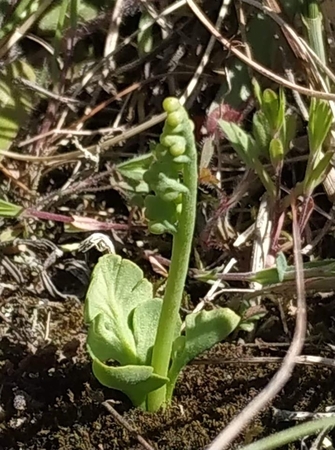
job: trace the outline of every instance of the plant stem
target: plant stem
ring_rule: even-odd
[[[321,60],[323,63],[327,64],[326,52],[325,47],[324,41],[323,18],[319,5],[318,0],[305,0],[304,5],[302,17],[302,21],[305,27],[307,40],[310,46]],[[329,83],[328,78],[325,78],[328,85]]]
[[[162,309],[159,322],[155,344],[153,350],[152,365],[156,374],[167,377],[170,361],[173,342],[176,336],[176,323],[178,323],[178,318],[185,282],[187,275],[194,231],[196,212],[197,190],[197,156],[192,127],[190,121],[187,122],[184,136],[187,143],[185,155],[191,160],[183,166],[183,183],[188,189],[188,194],[183,194],[182,211],[178,223],[178,230],[173,239],[172,255],[170,268],[164,296]],[[166,386],[148,394],[148,411],[156,411],[166,403]]]
[[[278,448],[297,440],[297,439],[314,434],[318,432],[327,427],[334,427],[335,423],[335,417],[329,417],[318,420],[312,421],[304,423],[280,432],[274,434],[244,447],[240,450],[270,450]]]

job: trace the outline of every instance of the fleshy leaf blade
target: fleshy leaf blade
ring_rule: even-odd
[[[179,337],[175,340],[172,358],[172,364],[169,373],[170,382],[168,387],[172,391],[178,376],[183,367],[187,365],[190,361],[203,352],[224,339],[237,327],[240,322],[240,318],[235,312],[228,308],[220,308],[209,311],[201,311],[197,313],[187,315],[185,322],[185,335]]]
[[[143,366],[131,365],[115,367],[108,366],[94,357],[92,365],[92,368],[94,375],[99,381],[103,385],[107,387],[121,391],[130,398],[130,399],[135,406],[144,406],[148,393],[157,389],[165,385],[169,381],[168,379],[154,374],[152,366]]]
[[[134,338],[128,322],[130,312],[138,305],[152,298],[152,286],[150,282],[143,278],[143,272],[137,265],[130,261],[122,258],[118,255],[109,254],[101,257],[94,269],[89,289],[87,295],[84,314],[86,323],[91,324],[98,315],[102,314],[104,318],[104,327],[113,332],[113,336],[118,343],[124,347],[127,353],[135,358],[136,350]]]

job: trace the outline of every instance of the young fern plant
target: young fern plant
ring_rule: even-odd
[[[153,158],[150,166],[144,174],[144,179],[153,194],[146,197],[145,202],[150,231],[156,234],[169,233],[173,235],[171,263],[163,299],[153,297],[153,285],[144,278],[142,270],[131,261],[112,254],[102,256],[95,267],[85,303],[85,320],[88,325],[87,347],[91,357],[93,373],[103,385],[123,392],[129,397],[134,405],[153,412],[170,403],[179,373],[187,363],[201,353],[227,337],[239,324],[240,319],[230,308],[221,308],[189,314],[185,319],[183,328],[179,312],[188,269],[195,223],[197,187],[197,156],[192,124],[185,110],[176,98],[167,98],[163,104],[167,116],[160,142],[152,150]]]

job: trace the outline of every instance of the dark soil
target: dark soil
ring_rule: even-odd
[[[206,355],[206,364],[192,364],[185,370],[177,386],[174,405],[166,412],[152,415],[132,408],[127,399],[117,392],[104,388],[94,379],[85,350],[85,331],[82,325],[82,305],[71,301],[38,306],[32,298],[17,297],[8,298],[5,306],[13,308],[13,327],[2,325],[1,354],[1,406],[0,449],[63,449],[142,449],[137,439],[115,420],[102,405],[103,400],[112,399],[114,407],[144,439],[157,449],[203,449],[217,434],[268,382],[279,366],[274,364],[221,364],[209,362],[214,358],[233,359],[240,360],[247,357],[260,356],[283,356],[289,339],[282,331],[279,320],[272,329],[272,340],[283,344],[266,346],[260,338],[260,345],[234,344],[220,344]],[[298,411],[324,412],[325,407],[335,404],[333,370],[324,367],[301,365],[296,367],[290,382],[275,400],[252,424],[236,444],[250,441],[295,424],[291,422],[277,422],[273,415],[273,408]],[[332,303],[327,299],[323,308],[314,298],[310,314],[315,321],[305,353],[320,353],[324,331],[328,328],[327,341],[333,337],[332,320],[328,310]],[[30,333],[31,341],[35,336],[32,329],[31,316],[38,314],[34,326],[38,330],[50,313],[50,331],[46,341],[37,347],[24,341],[22,337]],[[319,321],[324,312],[324,325]],[[316,305],[319,314],[312,313]],[[267,331],[258,338],[266,337]]]

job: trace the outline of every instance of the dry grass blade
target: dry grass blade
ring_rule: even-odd
[[[294,244],[294,255],[296,271],[297,307],[296,326],[293,338],[292,343],[284,359],[281,367],[263,391],[249,403],[247,407],[221,432],[208,448],[208,450],[224,450],[230,448],[230,445],[241,432],[253,419],[280,391],[290,378],[294,367],[296,363],[296,359],[300,354],[303,347],[306,331],[306,307],[303,268],[303,263],[301,253],[301,243],[295,202],[292,201],[293,230]]]
[[[104,56],[105,58],[110,54],[116,49],[119,36],[119,28],[122,21],[122,16],[123,10],[122,6],[123,0],[117,0],[115,3],[111,20],[108,32],[106,39],[104,51]],[[115,69],[115,62],[113,58],[108,58],[108,67],[103,72],[104,77],[107,77],[108,74]]]
[[[200,76],[203,72],[208,62],[216,40],[214,36],[211,36],[208,43],[202,58],[193,77],[189,83],[184,93],[180,99],[181,103],[183,104],[189,99],[195,88],[198,82]],[[218,16],[216,23],[216,28],[220,28],[223,21],[226,16],[228,11],[228,7],[232,0],[223,0]]]

